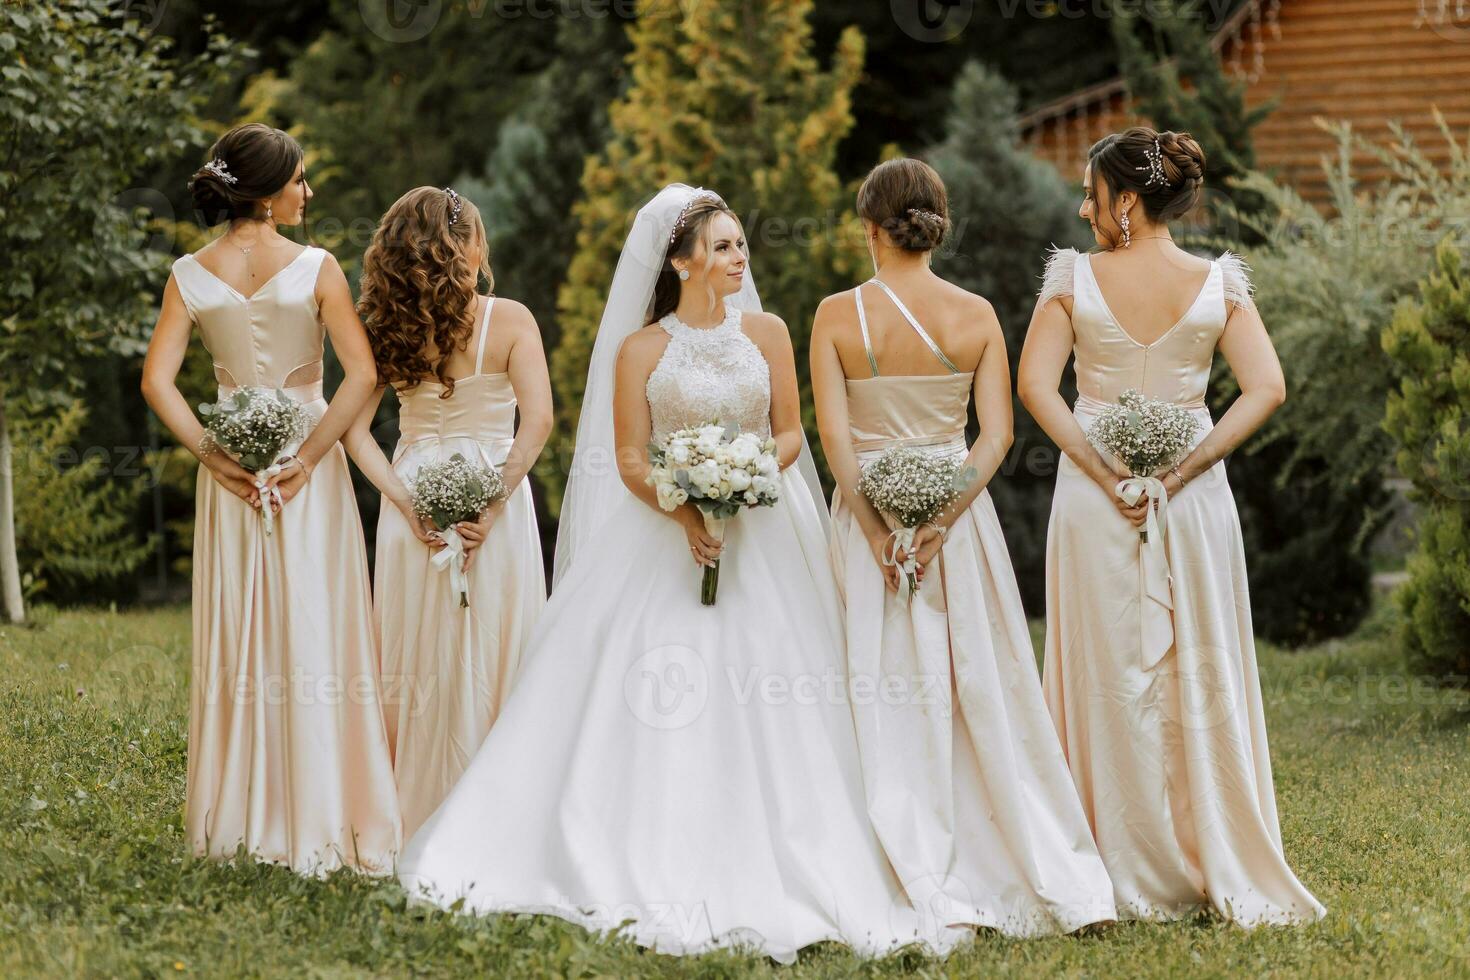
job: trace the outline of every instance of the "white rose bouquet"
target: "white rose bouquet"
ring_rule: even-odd
[[[779,499],[779,465],[774,438],[762,439],[751,433],[741,433],[738,426],[713,423],[700,427],[678,430],[648,447],[652,469],[646,481],[656,489],[659,506],[669,513],[690,500],[701,510],[707,530],[718,540],[723,540],[726,521],[745,507],[771,506]],[[700,601],[705,605],[714,605],[718,586],[719,561],[704,570]]]
[[[464,569],[465,553],[464,541],[453,527],[459,522],[476,520],[486,507],[505,496],[506,490],[502,477],[496,469],[468,459],[456,452],[447,460],[427,464],[419,469],[411,489],[413,510],[419,517],[432,523],[447,546],[435,553],[432,559],[433,567],[450,570],[452,586],[459,593],[461,609],[468,606],[468,580]]]
[[[961,458],[927,453],[917,448],[900,446],[888,450],[862,468],[857,489],[880,512],[899,524],[892,533],[884,557],[885,564],[897,564],[896,553],[901,549],[907,552],[907,559],[901,565],[907,587],[904,598],[918,590],[917,562],[913,547],[914,538],[920,526],[933,521],[947,506],[960,496],[976,474],[974,467],[965,467]]]
[[[262,517],[267,535],[274,533],[274,505],[282,502],[279,490],[272,488],[267,491],[266,481],[281,472],[281,468],[290,457],[285,455],[288,447],[304,438],[312,418],[301,404],[293,400],[280,389],[273,390],[258,386],[246,386],[214,403],[200,403],[199,410],[206,432],[206,440],[235,457],[243,468],[256,475],[256,487],[263,492]]]
[[[1114,456],[1122,462],[1134,478],[1120,482],[1117,489],[1120,498],[1133,507],[1142,497],[1162,496],[1162,484],[1154,475],[1160,470],[1175,464],[1189,452],[1199,428],[1199,422],[1190,411],[1172,403],[1146,397],[1136,389],[1128,389],[1121,394],[1118,401],[1100,413],[1086,432],[1088,439],[1100,452]],[[1145,543],[1149,540],[1147,526],[1140,530],[1140,537]]]

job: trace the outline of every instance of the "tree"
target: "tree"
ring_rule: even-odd
[[[73,447],[88,416],[88,405],[76,400],[48,418],[14,417],[12,429],[23,451],[18,456],[15,474],[19,558],[26,591],[31,594],[54,591],[57,586],[82,589],[95,596],[137,570],[146,561],[158,543],[152,536],[141,541],[130,531],[135,509],[145,488],[142,480],[129,481],[108,468],[124,465],[107,454],[76,453]],[[134,458],[125,465],[141,470],[142,462]]]
[[[1210,187],[1205,204],[1209,220],[1199,237],[1217,242],[1241,240],[1241,216],[1258,214],[1264,202],[1258,193],[1237,186],[1238,181],[1256,168],[1252,131],[1275,108],[1271,100],[1248,109],[1245,102],[1246,83],[1228,77],[1210,43],[1210,36],[1202,21],[1181,10],[1170,0],[1159,0],[1146,6],[1147,18],[1125,11],[1125,5],[1118,4],[1112,27],[1120,64],[1134,107],[1158,129],[1190,132],[1205,152]]]
[[[1087,227],[1077,216],[1078,196],[1050,165],[1031,155],[1021,143],[1016,113],[1017,93],[1005,79],[978,62],[972,62],[958,75],[946,121],[946,137],[925,155],[944,179],[948,190],[953,230],[933,261],[935,270],[957,284],[989,299],[1002,323],[1013,377],[1039,286],[1038,273],[1049,245],[1085,247],[1091,242]],[[1008,541],[1025,601],[1034,610],[1044,605],[1045,539],[1057,452],[1033,418],[1018,405],[1015,412],[1015,445],[991,491],[1006,522]]]
[[[525,303],[536,318],[547,349],[554,349],[560,332],[557,321],[557,292],[576,248],[576,226],[567,219],[580,195],[584,161],[604,148],[611,135],[608,120],[609,93],[621,91],[628,40],[625,22],[611,15],[590,20],[564,19],[557,33],[557,57],[536,79],[527,98],[500,127],[493,150],[479,172],[458,178],[455,185],[479,206],[486,223],[497,291]]]
[[[675,5],[646,0],[630,30],[632,85],[610,109],[613,136],[601,154],[589,161],[582,178],[583,199],[576,206],[577,248],[558,298],[562,337],[550,360],[561,434],[544,457],[540,471],[557,510],[570,454],[565,434],[575,431],[591,348],[619,250],[635,211],[666,183],[680,181],[716,189],[743,220],[752,255],[752,269],[765,303],[791,326],[808,425],[812,423],[806,362],[810,320],[821,297],[846,285],[867,260],[845,190],[832,170],[838,144],[851,127],[850,94],[862,68],[863,42],[856,30],[844,31],[825,71],[818,67],[810,35],[811,0],[757,0],[742,4]]]
[[[0,246],[8,268],[0,294],[0,595],[7,618],[18,623],[24,618],[14,527],[13,468],[7,414],[21,406],[62,406],[75,394],[79,361],[108,352],[132,356],[142,352],[146,325],[156,305],[156,288],[168,255],[143,246],[139,236],[143,221],[134,196],[126,193],[139,173],[203,140],[192,115],[229,69],[235,55],[215,36],[202,56],[177,65],[169,61],[167,40],[147,37],[139,24],[119,15],[107,0],[57,0],[46,5],[0,2],[0,47],[5,96],[0,102]]]
[[[837,170],[844,179],[861,176],[883,154],[885,146],[924,147],[943,139],[952,93],[960,72],[974,59],[982,59],[995,73],[1012,81],[1022,108],[1032,107],[1106,78],[1116,73],[1116,53],[1110,38],[1108,12],[1080,1],[1041,4],[1019,0],[904,0],[898,3],[828,3],[815,5],[811,21],[819,51],[831,46],[848,26],[856,26],[865,39],[865,69],[853,93],[854,130],[839,148]]]
[[[1419,547],[1409,560],[1409,579],[1398,595],[1405,617],[1403,636],[1410,656],[1443,678],[1463,685],[1470,682],[1470,511],[1470,276],[1463,249],[1447,236],[1436,252],[1435,267],[1421,287],[1419,300],[1405,299],[1383,335],[1383,349],[1402,367],[1399,388],[1388,396],[1385,425],[1399,446],[1396,461],[1400,472],[1410,479],[1426,513],[1419,526]]]
[[[1366,142],[1344,126],[1321,124],[1338,138],[1337,154],[1323,162],[1331,195],[1329,209],[1322,211],[1260,173],[1243,182],[1268,204],[1254,228],[1264,244],[1253,252],[1258,306],[1278,351],[1290,394],[1285,406],[1232,458],[1231,480],[1237,489],[1255,490],[1243,503],[1252,580],[1281,586],[1257,591],[1262,634],[1293,644],[1342,634],[1356,626],[1371,606],[1372,544],[1390,516],[1394,499],[1386,487],[1394,444],[1383,426],[1385,405],[1403,367],[1382,353],[1382,334],[1400,301],[1413,295],[1445,229],[1459,227],[1470,203],[1470,156],[1440,118],[1452,163],[1438,168],[1402,130],[1383,146]],[[1379,157],[1395,178],[1369,190],[1354,180],[1350,160],[1359,149]],[[1233,382],[1221,377],[1221,395],[1234,393]]]
[[[275,124],[288,127],[303,141],[318,198],[313,207],[312,230],[319,244],[331,249],[351,275],[380,217],[399,196],[414,186],[447,184],[455,176],[480,169],[494,144],[499,125],[525,96],[534,76],[547,66],[555,50],[556,21],[525,10],[502,14],[494,3],[400,5],[411,14],[405,21],[390,19],[394,6],[337,0],[332,4],[333,26],[310,44],[281,80],[268,73],[256,82],[263,107]]]

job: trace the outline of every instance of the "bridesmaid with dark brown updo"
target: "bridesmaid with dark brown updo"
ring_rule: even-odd
[[[307,873],[324,873],[343,866],[371,872],[390,872],[400,841],[400,824],[382,709],[364,542],[341,437],[376,385],[373,359],[346,280],[335,259],[322,248],[300,246],[277,232],[277,225],[300,225],[310,198],[300,144],[283,131],[250,123],[221,136],[190,185],[205,224],[228,226],[219,239],[175,261],[145,361],[142,386],[145,399],[176,438],[200,458],[193,552],[193,656],[186,798],[186,834],[196,854],[228,858],[239,851]],[[270,467],[273,476],[255,475],[209,439],[175,383],[196,326],[213,362],[221,399],[249,389],[292,399],[308,417],[307,433]],[[323,392],[323,338],[328,333],[346,376],[329,403]]]
[[[1137,127],[1106,137],[1090,149],[1079,216],[1088,222],[1099,247],[1093,251],[1059,250],[1052,255],[1023,350],[1017,387],[1024,403],[1065,455],[1057,475],[1047,546],[1046,698],[1123,917],[1169,920],[1208,907],[1243,925],[1305,922],[1325,911],[1295,876],[1283,856],[1257,669],[1240,524],[1223,460],[1266,421],[1286,397],[1280,364],[1255,305],[1244,264],[1229,252],[1210,260],[1176,246],[1168,224],[1194,209],[1204,188],[1205,154],[1190,135]],[[1129,389],[1194,416],[1198,431],[1191,449],[1178,461],[1152,474],[1133,474],[1091,445],[1086,432]],[[1228,361],[1241,393],[1217,422],[1204,401],[1216,351]],[[1070,409],[1057,390],[1069,356],[1074,358],[1079,397]]]

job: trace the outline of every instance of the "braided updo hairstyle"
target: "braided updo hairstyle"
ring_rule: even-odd
[[[1101,138],[1088,150],[1094,183],[1101,180],[1109,189],[1109,208],[1116,226],[1120,222],[1115,209],[1118,196],[1122,191],[1132,191],[1137,194],[1147,216],[1154,222],[1169,222],[1190,212],[1201,199],[1204,185],[1205,155],[1198,142],[1188,133],[1155,130],[1144,126],[1138,126]],[[1152,170],[1149,157],[1153,155],[1157,139],[1162,179],[1155,177],[1150,184]]]
[[[235,126],[218,139],[210,149],[208,163],[195,172],[189,183],[194,205],[206,226],[213,226],[238,218],[252,217],[260,200],[272,197],[291,181],[304,157],[302,148],[295,138],[281,130],[257,123]],[[223,165],[223,174],[212,167],[216,162]]]
[[[860,217],[873,222],[885,232],[896,247],[911,252],[926,252],[938,247],[951,227],[945,186],[939,174],[928,164],[914,158],[896,158],[877,164],[864,179],[857,196],[857,211]]]

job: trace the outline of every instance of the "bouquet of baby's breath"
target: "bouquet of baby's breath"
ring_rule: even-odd
[[[947,506],[960,496],[976,475],[975,468],[964,466],[961,458],[942,456],[911,447],[896,447],[888,450],[862,468],[857,489],[877,510],[893,519],[900,526],[891,534],[890,547],[895,555],[900,548],[909,554],[901,566],[905,574],[909,593],[917,590],[917,561],[913,551],[913,539],[920,526],[935,519]],[[885,552],[885,564],[898,564],[889,557]]]
[[[311,417],[303,406],[278,389],[272,390],[261,387],[242,387],[215,403],[200,403],[199,411],[210,439],[237,459],[243,468],[256,474],[274,464],[289,444],[304,437]]]
[[[1117,403],[1103,410],[1087,430],[1087,438],[1099,451],[1118,458],[1135,478],[1151,479],[1155,473],[1176,463],[1188,453],[1199,430],[1199,422],[1189,410],[1169,402],[1148,398],[1136,389],[1128,389],[1120,395]],[[1140,532],[1143,541],[1147,542],[1147,529]]]
[[[278,388],[273,390],[258,386],[245,386],[213,403],[200,403],[199,410],[206,432],[205,439],[237,459],[241,467],[257,476],[256,485],[264,498],[261,512],[267,535],[273,533],[274,519],[273,503],[279,504],[281,497],[279,490],[266,487],[266,479],[279,473],[287,447],[305,437],[312,418],[305,408]]]
[[[464,571],[465,544],[453,526],[460,522],[476,520],[486,508],[507,494],[501,474],[494,468],[468,460],[461,454],[455,453],[449,459],[426,464],[418,470],[411,489],[413,510],[418,517],[431,522],[447,545],[433,556],[432,563],[437,569],[450,571],[452,585],[459,594],[461,608],[468,606],[468,581]]]
[[[774,439],[740,432],[738,425],[713,424],[671,432],[662,440],[648,446],[652,468],[646,481],[656,489],[659,506],[668,512],[691,500],[700,509],[708,532],[718,540],[723,540],[726,522],[744,507],[771,506],[778,500],[780,467]],[[701,604],[714,605],[717,596],[719,559],[704,571],[701,590]]]

